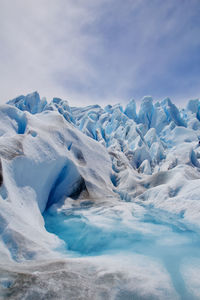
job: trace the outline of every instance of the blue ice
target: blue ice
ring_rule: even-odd
[[[44,213],[45,225],[48,231],[55,234],[65,242],[65,249],[66,253],[76,257],[108,255],[129,254],[140,254],[158,260],[168,272],[170,276],[175,289],[182,299],[196,299],[187,288],[181,273],[181,265],[184,264],[185,259],[189,259],[200,258],[200,237],[197,231],[196,231],[183,222],[181,214],[177,215],[170,214],[162,211],[149,208],[146,210],[145,208],[140,212],[135,211],[135,206],[130,203],[125,203],[121,206],[96,208],[92,207],[84,207],[64,209],[57,212],[50,209]]]

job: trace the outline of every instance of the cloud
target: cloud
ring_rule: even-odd
[[[200,76],[199,61],[200,40],[199,36],[200,22],[199,18],[200,4],[198,0],[187,0],[168,1],[154,0],[150,1],[132,0],[121,1],[117,0],[55,0],[15,0],[11,1],[0,0],[0,36],[1,50],[0,55],[1,81],[0,98],[1,103],[18,95],[38,90],[42,96],[47,96],[50,100],[54,95],[69,100],[72,105],[86,105],[90,103],[97,103],[102,104],[127,101],[133,97],[139,99],[146,94],[150,94],[157,99],[169,96],[179,102],[184,99],[199,96],[200,89],[199,80]]]
[[[80,5],[80,1],[45,1],[47,0],[37,1],[15,0],[11,2],[5,1],[1,1],[1,19],[2,24],[0,34],[2,49],[0,57],[1,67],[1,80],[2,84],[1,93],[1,98],[13,97],[17,94],[29,92],[36,89],[48,96],[57,95],[67,96],[67,89],[62,85],[63,80],[69,81],[81,78],[82,82],[90,79],[93,75],[93,71],[84,57],[88,48],[97,43],[97,38],[82,31],[86,24],[92,22],[93,17],[92,13],[93,7],[89,1],[85,1],[86,6]]]

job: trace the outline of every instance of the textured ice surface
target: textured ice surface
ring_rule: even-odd
[[[124,260],[128,259],[129,273],[131,268],[134,274],[135,263],[137,260],[137,267],[141,268],[146,267],[147,271],[160,272],[165,276],[169,276],[170,279],[166,279],[167,286],[169,282],[174,293],[171,299],[198,299],[193,292],[195,288],[195,279],[191,287],[186,285],[183,278],[182,271],[186,259],[190,261],[196,259],[196,268],[200,269],[200,255],[199,251],[200,243],[200,237],[198,232],[187,227],[182,220],[182,217],[167,213],[163,211],[149,208],[148,209],[132,203],[121,203],[115,206],[93,207],[89,206],[78,208],[70,207],[69,203],[66,199],[67,205],[65,204],[55,210],[53,208],[45,213],[45,217],[46,227],[48,231],[56,233],[61,239],[65,241],[65,245],[62,251],[75,257],[99,257],[106,254],[108,261],[106,266],[110,265],[110,258],[118,260],[115,266],[116,270],[121,267],[125,268]],[[160,289],[163,289],[162,294],[159,295],[158,299],[170,299],[168,292],[168,287],[163,285],[160,281]],[[159,275],[154,274],[157,281],[159,281]],[[140,279],[144,274],[136,274]],[[157,299],[156,290],[153,299]],[[131,286],[129,292],[131,296]],[[196,282],[200,282],[198,278]]]
[[[80,108],[70,107],[68,102],[55,97],[49,104],[35,92],[26,96],[21,96],[0,107],[0,275],[0,297],[15,299],[71,299],[199,299],[200,241],[199,227],[200,223],[200,103],[198,99],[190,100],[186,108],[180,110],[167,98],[155,104],[151,97],[144,97],[137,113],[134,99],[124,108],[119,104],[102,108],[97,105]]]

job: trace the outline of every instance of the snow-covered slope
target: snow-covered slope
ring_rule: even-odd
[[[70,107],[67,101],[55,98],[49,103],[36,92],[25,96],[21,96],[0,107],[0,264],[9,263],[63,258],[71,253],[86,256],[106,255],[117,249],[123,252],[128,249],[138,254],[130,259],[133,263],[134,275],[129,271],[130,277],[126,283],[129,295],[136,295],[142,299],[149,299],[151,294],[156,299],[179,299],[179,295],[184,293],[193,300],[191,294],[200,295],[199,289],[195,289],[195,283],[186,278],[187,272],[184,268],[181,276],[169,265],[165,254],[166,244],[175,266],[177,255],[172,256],[171,244],[185,260],[186,252],[179,250],[186,245],[196,260],[195,252],[199,244],[200,208],[200,100],[191,100],[185,109],[179,110],[168,98],[160,102],[154,103],[152,97],[144,97],[137,113],[135,101],[131,100],[124,109],[120,104],[103,108],[97,105],[80,108]],[[137,276],[136,271],[145,274],[149,287],[145,292],[141,283],[137,285],[145,294],[129,285]],[[155,281],[151,283],[151,277],[142,263],[143,259],[156,270]],[[117,298],[116,289],[108,299],[129,299],[123,291]],[[124,272],[121,267],[114,270],[116,256],[106,272]],[[83,264],[95,264],[98,270],[98,262],[88,257]],[[194,236],[189,234],[190,230],[194,230],[198,242],[194,243]],[[153,253],[157,255],[164,266],[160,266]],[[102,256],[102,263],[106,265],[108,258]],[[187,269],[194,272],[189,260]],[[183,276],[189,285],[189,290],[186,289]],[[87,296],[86,299],[97,299],[97,296]],[[151,253],[147,253],[144,243],[150,249]],[[161,284],[156,280],[163,274]],[[101,276],[95,274],[97,282]],[[182,235],[178,235],[178,230],[183,231]],[[163,290],[159,291],[159,285],[163,286]],[[93,277],[88,269],[86,273]],[[57,300],[63,298],[58,294]],[[127,258],[127,269],[130,262]],[[135,241],[139,242],[135,247]]]
[[[0,194],[1,208],[0,212],[1,224],[1,250],[5,250],[4,254],[15,260],[19,261],[24,258],[28,259],[34,257],[37,253],[33,252],[37,245],[46,252],[46,248],[49,247],[48,243],[52,243],[50,248],[54,248],[57,242],[44,228],[44,222],[41,214],[49,206],[62,200],[67,197],[74,199],[78,199],[85,198],[98,200],[99,198],[113,196],[112,185],[110,178],[112,168],[110,159],[106,149],[95,141],[86,136],[64,119],[63,116],[54,111],[46,111],[33,115],[28,112],[22,112],[18,108],[7,105],[3,105],[0,109],[1,134],[0,141],[1,171],[1,181]],[[0,257],[3,258],[2,252]]]

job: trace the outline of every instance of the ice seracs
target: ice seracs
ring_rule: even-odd
[[[75,199],[81,198],[82,193],[87,195],[87,198],[97,201],[105,196],[113,196],[112,186],[110,176],[112,170],[110,158],[105,147],[98,144],[95,140],[91,139],[78,130],[61,115],[56,111],[46,110],[37,114],[31,114],[26,111],[22,111],[15,107],[9,105],[0,107],[1,123],[1,128],[0,145],[2,183],[0,188],[1,210],[2,225],[1,230],[1,240],[8,248],[10,258],[19,261],[29,257],[35,257],[47,247],[50,242],[55,249],[55,237],[51,236],[44,228],[44,222],[41,214],[43,213],[46,207],[63,200],[67,197],[71,197]],[[33,251],[37,244],[39,251]],[[21,246],[22,239],[26,245]]]
[[[186,109],[179,110],[168,97],[162,101],[154,103],[152,97],[147,96],[142,99],[141,105],[138,114],[136,111],[136,105],[133,99],[127,105],[125,109],[119,104],[113,105],[107,105],[104,109],[97,105],[92,105],[87,107],[81,108],[70,107],[68,102],[55,97],[49,104],[44,99],[40,100],[38,93],[35,92],[26,96],[21,96],[7,103],[18,108],[17,113],[12,113],[11,105],[7,110],[7,114],[13,114],[13,121],[15,120],[18,125],[17,133],[24,134],[26,130],[27,116],[19,110],[27,111],[41,119],[47,119],[46,114],[61,114],[67,122],[68,127],[70,123],[86,135],[100,144],[117,155],[120,154],[127,162],[131,172],[135,170],[142,174],[150,175],[166,169],[176,168],[180,164],[190,165],[198,175],[199,161],[199,152],[198,143],[200,135],[200,128],[199,115],[200,105],[198,99],[189,101]],[[33,136],[37,136],[37,130],[30,128],[29,133]],[[118,167],[113,164],[113,168],[118,170]],[[13,132],[13,126],[8,124],[11,128]],[[3,121],[2,128],[6,125]],[[118,161],[118,165],[122,164]],[[128,190],[127,192],[133,193]]]
[[[7,104],[16,106],[18,108],[23,111],[28,111],[33,114],[39,113],[39,112],[43,111],[43,110],[47,104],[46,98],[40,99],[38,92],[34,92],[30,94],[29,94],[26,96],[22,95],[12,100],[8,101],[8,103]]]
[[[102,108],[98,105],[83,107],[71,107],[67,101],[57,98],[48,103],[45,98],[40,99],[39,93],[35,92],[26,96],[19,96],[0,107],[0,266],[5,262],[11,265],[29,261],[34,262],[38,260],[69,259],[69,264],[76,268],[74,273],[79,275],[75,278],[82,284],[82,273],[89,279],[91,270],[95,270],[94,285],[98,287],[94,292],[94,287],[88,287],[94,300],[97,295],[105,295],[106,276],[113,272],[111,278],[116,290],[107,289],[109,297],[137,297],[141,299],[153,298],[168,299],[170,294],[173,299],[178,299],[184,295],[193,300],[191,293],[199,294],[195,281],[189,280],[181,262],[189,255],[198,260],[199,231],[200,221],[200,147],[199,143],[200,133],[200,100],[190,100],[186,108],[180,109],[168,98],[155,103],[150,96],[144,97],[137,112],[135,100],[130,101],[124,109],[121,104],[111,105]],[[123,266],[119,264],[120,258],[123,262],[127,256],[132,274],[125,276]],[[146,277],[149,285],[144,292],[131,284],[139,281],[138,287],[142,287]],[[10,281],[0,276],[0,289],[10,285]],[[100,255],[103,263],[100,273],[96,272],[99,267],[96,256]],[[69,257],[71,255],[79,259],[77,268]],[[152,269],[146,273],[143,263],[143,258]],[[193,268],[189,261],[189,272],[193,274]],[[151,280],[152,270],[155,277],[154,281]],[[55,268],[47,264],[47,269]],[[159,281],[161,273],[164,280]],[[98,290],[103,281],[103,288]],[[187,281],[185,285],[183,278]]]

